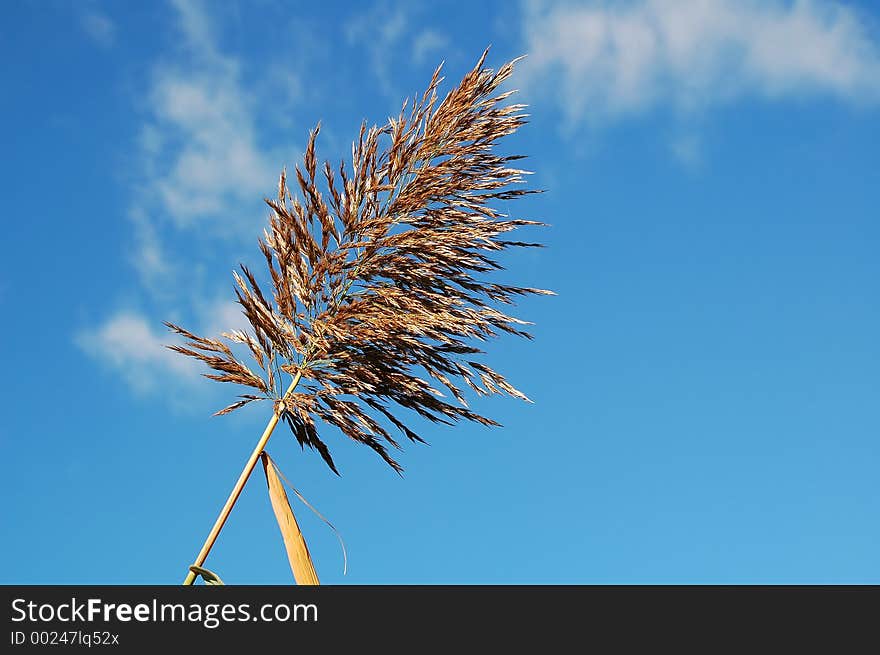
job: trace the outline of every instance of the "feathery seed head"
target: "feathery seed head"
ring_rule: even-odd
[[[484,274],[502,268],[493,257],[503,249],[541,245],[503,238],[518,227],[543,224],[505,216],[491,205],[537,192],[520,186],[528,172],[509,165],[522,157],[494,154],[496,142],[525,123],[524,105],[502,103],[512,92],[495,94],[500,84],[511,75],[515,60],[494,71],[484,66],[487,50],[459,85],[439,100],[440,67],[421,97],[405,102],[398,116],[381,128],[361,126],[348,168],[344,161],[336,170],[326,161],[319,175],[315,147],[320,125],[311,132],[301,167],[293,168],[298,195],[289,192],[287,170],[281,172],[276,199],[266,199],[270,222],[259,243],[271,281],[271,294],[266,295],[247,266],[234,273],[235,293],[253,333],[237,331],[221,335],[229,341],[247,346],[259,370],[257,374],[236,358],[224,342],[195,335],[174,324],[165,325],[186,339],[185,345],[170,345],[170,349],[205,362],[214,372],[205,377],[250,387],[260,394],[247,394],[216,414],[226,414],[256,400],[274,399],[276,411],[301,445],[316,449],[333,471],[337,470],[326,445],[319,437],[315,419],[337,427],[345,435],[372,448],[398,472],[402,470],[385,446],[400,447],[378,416],[413,441],[424,441],[395,414],[402,407],[434,422],[450,424],[463,419],[487,425],[499,424],[467,409],[462,383],[479,395],[503,393],[529,401],[500,374],[472,358],[482,352],[472,344],[506,333],[532,338],[520,327],[528,324],[500,311],[492,304],[511,304],[515,297],[552,291],[488,282]],[[421,369],[458,402],[447,402],[443,393],[417,374]],[[296,382],[284,393],[281,378],[284,372]]]

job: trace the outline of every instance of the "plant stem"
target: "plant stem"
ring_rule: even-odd
[[[279,420],[280,416],[276,408],[263,433],[250,456],[241,474],[218,517],[194,563],[195,566],[202,566],[229,516],[258,460],[275,428]],[[282,399],[286,399],[301,380],[302,374],[300,370],[293,379]],[[189,571],[182,585],[193,585],[197,574]]]

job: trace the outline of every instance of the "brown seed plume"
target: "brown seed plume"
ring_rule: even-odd
[[[553,292],[490,282],[485,275],[501,268],[495,258],[502,249],[540,245],[506,238],[518,227],[542,223],[508,217],[491,205],[536,192],[522,187],[524,172],[511,164],[522,157],[494,154],[496,143],[525,123],[524,105],[505,103],[511,92],[497,93],[499,85],[512,74],[515,59],[495,71],[485,67],[485,51],[475,67],[441,100],[439,67],[423,95],[405,103],[399,115],[380,128],[362,125],[348,164],[318,166],[314,148],[319,128],[311,132],[302,167],[295,167],[296,195],[290,192],[286,171],[281,174],[277,198],[265,200],[271,209],[268,227],[259,243],[271,281],[271,294],[266,294],[247,266],[234,275],[237,298],[253,332],[234,331],[220,336],[249,349],[259,373],[239,361],[225,342],[197,336],[174,324],[165,324],[187,341],[169,348],[202,361],[214,371],[205,377],[255,389],[217,414],[226,414],[252,401],[270,399],[300,444],[317,450],[332,470],[337,471],[328,448],[318,435],[319,420],[374,450],[399,473],[401,469],[386,447],[400,447],[389,430],[395,428],[411,441],[423,441],[399,416],[404,408],[432,421],[448,424],[464,419],[491,426],[498,423],[467,409],[462,384],[480,395],[502,393],[529,400],[500,374],[474,358],[483,352],[473,344],[506,333],[532,338],[522,327],[527,324],[497,309],[520,296]],[[297,391],[284,396],[283,375],[300,376]],[[425,378],[449,392],[454,402]]]

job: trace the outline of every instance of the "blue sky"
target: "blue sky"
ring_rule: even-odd
[[[535,185],[548,190],[511,210],[553,225],[535,235],[549,247],[508,257],[504,280],[556,290],[558,296],[521,302],[516,315],[535,322],[535,342],[499,339],[486,358],[535,401],[534,406],[495,396],[474,405],[506,427],[428,428],[430,446],[410,445],[399,456],[407,472],[401,479],[367,449],[329,436],[341,478],[280,429],[268,448],[287,476],[340,530],[350,553],[347,576],[335,536],[302,505],[293,505],[324,583],[880,583],[880,301],[880,158],[880,14],[871,2],[704,0],[677,6],[652,0],[617,3],[304,3],[175,1],[166,3],[8,2],[0,10],[4,223],[0,302],[5,369],[0,427],[4,539],[0,548],[0,583],[176,583],[183,577],[267,419],[265,405],[211,419],[233,394],[170,351],[162,320],[174,320],[209,335],[239,325],[230,272],[240,262],[261,265],[257,244],[280,169],[299,160],[310,127],[322,120],[319,157],[344,157],[362,119],[382,123],[445,59],[448,89],[491,43],[490,66],[528,52],[512,80],[532,119],[503,149],[528,155]],[[286,583],[292,579],[259,469],[206,564],[230,583]]]

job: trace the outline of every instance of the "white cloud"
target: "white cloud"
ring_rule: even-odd
[[[640,113],[666,105],[683,114],[743,96],[771,98],[822,94],[859,104],[880,100],[880,44],[855,9],[825,0],[797,0],[789,3],[776,0],[691,0],[682,3],[665,0],[638,0],[624,3],[598,2],[571,4],[532,2],[525,4],[523,30],[529,56],[519,69],[521,83],[528,90],[555,98],[571,126],[583,120],[597,122]]]
[[[134,229],[135,245],[133,250],[130,254],[131,263],[139,275],[140,280],[153,295],[168,295],[161,293],[163,288],[167,289],[172,279],[174,270],[157,231],[156,227],[142,207],[133,205],[127,214]]]
[[[450,44],[446,36],[432,28],[420,28],[418,16],[421,10],[412,3],[391,3],[387,0],[380,0],[352,18],[345,24],[345,35],[349,44],[362,47],[366,52],[371,71],[379,83],[382,92],[397,102],[404,95],[393,82],[394,71],[400,68],[402,62],[422,64],[430,54],[442,50]]]
[[[191,50],[193,54],[201,59],[216,59],[222,62],[225,58],[220,55],[215,42],[216,30],[202,4],[201,0],[169,0],[177,14],[178,27],[184,38],[184,42]]]
[[[177,384],[197,379],[197,367],[194,362],[166,348],[165,344],[172,342],[169,333],[156,331],[143,316],[132,312],[119,312],[98,328],[81,331],[75,338],[77,345],[86,353],[105,364],[121,377],[131,388],[140,393],[147,393],[170,383]]]
[[[406,5],[393,6],[386,2],[380,2],[350,19],[345,26],[345,34],[349,44],[362,46],[366,50],[372,71],[381,85],[383,92],[391,96],[399,96],[392,82],[391,69],[396,60],[397,47],[406,36],[410,18]]]
[[[412,47],[414,60],[418,63],[423,63],[426,59],[428,55],[436,51],[441,51],[448,45],[448,41],[446,37],[435,30],[431,29],[425,29],[414,38]]]
[[[175,0],[173,4],[178,13],[178,24],[188,56],[183,64],[157,66],[148,96],[151,119],[143,128],[141,139],[142,154],[154,176],[147,180],[147,193],[151,192],[160,209],[179,227],[186,227],[205,220],[227,223],[229,216],[245,202],[259,200],[271,190],[281,162],[258,146],[255,107],[256,101],[241,82],[239,61],[219,52],[214,39],[216,32],[200,4],[191,0]]]
[[[230,204],[259,199],[271,189],[278,167],[256,144],[254,119],[245,103],[246,95],[233,78],[223,74],[162,71],[157,77],[152,95],[155,125],[171,133],[173,140],[181,144],[171,153],[171,163],[165,174],[153,181],[164,209],[172,219],[183,227],[199,219],[224,218],[222,210]]]
[[[142,153],[151,158],[159,154],[164,146],[164,142],[165,138],[163,132],[154,125],[148,124],[142,127],[138,139],[138,144]]]
[[[237,302],[225,300],[218,300],[205,306],[202,310],[202,321],[205,326],[204,333],[210,335],[217,335],[234,330],[252,329],[242,312],[242,308]]]
[[[86,33],[94,42],[103,47],[110,47],[115,43],[116,25],[110,18],[103,14],[96,12],[91,12],[81,16],[81,23],[82,27]]]
[[[110,369],[139,394],[160,392],[169,397],[184,387],[190,395],[195,388],[205,387],[200,374],[210,370],[203,364],[168,349],[167,344],[180,343],[181,339],[172,333],[159,321],[152,321],[140,313],[126,310],[115,313],[98,327],[82,330],[75,337],[74,341],[84,352]],[[196,312],[200,328],[196,333],[215,337],[224,332],[247,327],[247,321],[237,303],[226,300],[218,300],[197,306]]]
[[[142,97],[145,116],[134,144],[139,169],[128,212],[133,238],[128,254],[141,282],[135,294],[151,312],[116,311],[74,337],[81,349],[102,364],[138,393],[155,393],[173,404],[185,388],[187,397],[204,384],[192,384],[205,369],[201,365],[163,346],[176,340],[164,327],[160,318],[171,317],[200,334],[215,336],[226,330],[245,327],[238,306],[232,302],[207,300],[230,288],[228,272],[241,241],[253,246],[259,225],[253,221],[263,216],[262,198],[273,193],[282,164],[292,151],[281,152],[277,136],[271,148],[261,148],[257,132],[280,85],[290,86],[284,105],[289,108],[295,101],[294,72],[283,78],[256,75],[243,80],[241,61],[221,50],[223,24],[214,24],[213,15],[198,0],[170,0],[178,36],[173,49],[155,63]],[[219,267],[226,275],[214,275]]]

